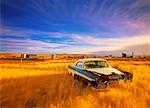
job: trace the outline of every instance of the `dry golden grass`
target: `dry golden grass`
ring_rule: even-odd
[[[90,88],[83,89],[80,85],[74,84],[74,80],[66,74],[68,70],[67,71],[67,66],[74,63],[76,60],[53,60],[44,62],[30,61],[23,61],[21,68],[19,62],[20,61],[8,61],[2,60],[0,63],[1,68],[0,73],[0,107],[9,108],[19,108],[26,107],[30,108],[34,107],[41,108],[84,108],[138,108],[149,108],[150,104],[150,62],[128,61],[110,61],[111,65],[119,68],[125,70],[132,72],[134,74],[133,83],[123,83],[123,82],[113,85],[106,91],[95,91]]]

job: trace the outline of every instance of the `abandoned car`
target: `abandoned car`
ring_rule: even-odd
[[[128,72],[122,71],[111,67],[106,60],[102,59],[94,58],[89,58],[85,59],[81,59],[76,62],[75,66],[68,66],[69,72],[69,74],[73,76],[74,78],[75,79],[79,81],[83,81],[82,82],[85,86],[89,85],[93,85],[91,86],[97,89],[106,88],[109,84],[110,86],[111,82],[115,82],[121,80],[126,81],[124,82],[130,81],[131,83],[133,75],[134,74],[132,74]]]

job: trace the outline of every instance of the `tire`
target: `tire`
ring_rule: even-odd
[[[87,88],[89,83],[87,81],[83,80],[79,81],[82,83],[82,88]]]
[[[79,81],[79,76],[75,74],[74,75],[74,79]]]
[[[88,86],[89,82],[85,79],[75,74],[74,77],[76,85],[78,81],[79,84],[77,85],[79,85],[83,88],[86,88]]]

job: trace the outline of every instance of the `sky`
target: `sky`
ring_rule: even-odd
[[[127,47],[146,44],[150,44],[150,0],[0,0],[0,48],[0,52],[6,52],[29,53],[88,53],[100,51],[111,51],[123,49]]]

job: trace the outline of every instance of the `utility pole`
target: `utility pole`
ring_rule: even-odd
[[[43,56],[43,60],[45,63],[45,56]]]
[[[132,58],[134,58],[134,52],[132,50]]]

